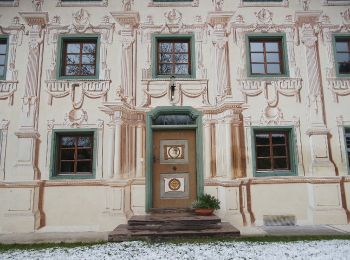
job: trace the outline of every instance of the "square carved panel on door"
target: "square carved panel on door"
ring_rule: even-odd
[[[160,163],[163,164],[184,164],[188,163],[188,144],[187,140],[161,140],[160,143]]]
[[[188,173],[177,173],[173,174],[167,173],[164,173],[160,174],[160,198],[162,199],[167,198],[165,199],[178,198],[187,198],[189,195],[188,177]]]

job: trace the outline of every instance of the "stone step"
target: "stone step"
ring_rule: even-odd
[[[219,227],[214,229],[190,230],[132,230],[128,229],[128,225],[120,225],[113,231],[108,235],[108,241],[113,242],[119,242],[132,240],[143,239],[150,239],[181,238],[204,237],[236,237],[240,236],[239,230],[234,227],[230,224],[225,222],[223,222],[217,226]]]
[[[215,215],[209,216],[198,216],[191,213],[164,213],[162,214],[154,214],[138,216],[137,215],[130,218],[128,222],[128,228],[131,230],[177,230],[175,229],[184,230],[190,230],[211,229],[218,228],[217,225],[221,223],[221,219]]]

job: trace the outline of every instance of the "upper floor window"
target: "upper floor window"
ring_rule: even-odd
[[[292,139],[292,129],[254,129],[254,140],[255,162],[255,172],[256,176],[281,175],[292,175],[295,171],[295,167],[293,163],[294,159]]]
[[[65,78],[69,77],[76,78],[96,78],[98,75],[98,41],[97,37],[86,37],[82,38],[63,38],[61,44],[62,45],[60,62],[61,62],[60,68],[60,72],[59,77]]]
[[[155,37],[155,48],[154,46],[155,54],[155,60],[153,66],[153,76],[158,77],[168,77],[172,76],[179,77],[195,77],[194,64],[194,56],[193,58],[194,51],[193,40],[191,35],[178,35],[174,37],[160,35]]]
[[[337,70],[338,74],[345,74],[350,75],[350,37],[336,37],[335,40],[336,60],[337,66]]]
[[[286,74],[285,63],[283,59],[283,46],[282,37],[249,37],[249,57],[250,75],[282,75]]]
[[[0,37],[0,79],[5,79],[6,77],[6,73],[7,55],[7,38],[4,38]]]

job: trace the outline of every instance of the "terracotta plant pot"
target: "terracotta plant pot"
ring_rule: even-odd
[[[198,215],[203,216],[209,216],[213,214],[214,210],[215,209],[196,208],[198,209],[195,209],[195,213]]]

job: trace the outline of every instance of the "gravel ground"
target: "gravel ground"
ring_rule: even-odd
[[[0,259],[60,259],[134,259],[140,259],[144,260],[149,259],[213,259],[217,260],[226,259],[316,259],[350,259],[350,240],[327,240],[323,241],[309,241],[287,242],[220,242],[204,244],[196,244],[148,243],[136,241],[135,242],[109,243],[99,245],[70,248],[59,247],[37,250],[13,250],[0,253]]]

